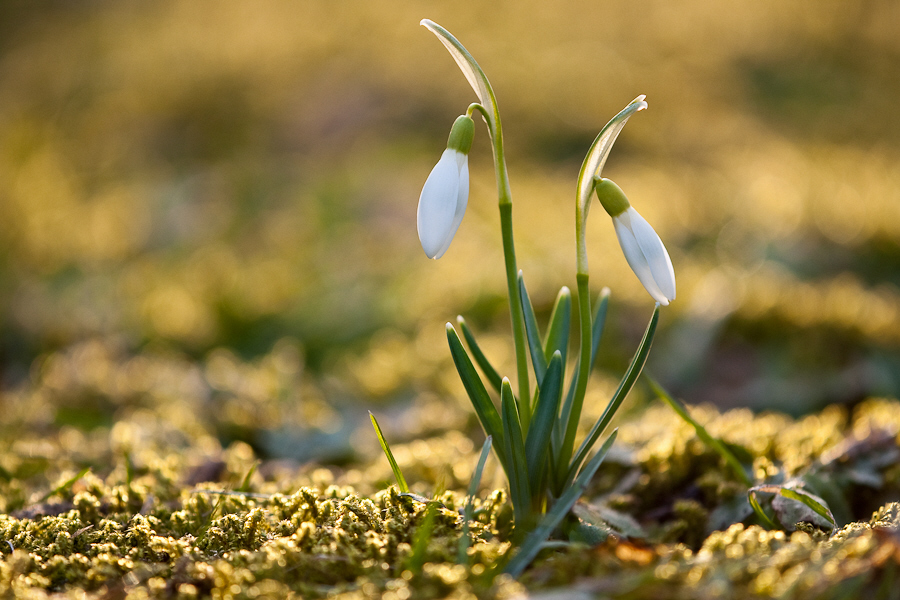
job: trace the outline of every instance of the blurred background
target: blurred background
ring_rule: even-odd
[[[139,2],[0,2],[0,375],[6,424],[35,432],[63,432],[63,445],[88,453],[91,440],[130,447],[155,430],[159,445],[245,442],[258,456],[352,461],[351,436],[374,410],[393,439],[476,428],[447,351],[442,324],[463,313],[493,359],[510,374],[512,361],[494,178],[487,136],[480,122],[471,156],[470,208],[449,252],[438,262],[426,260],[416,236],[415,215],[420,187],[444,148],[450,125],[475,97],[445,49],[417,22],[425,16],[447,27],[472,51],[493,84],[501,110],[511,178],[518,259],[540,315],[545,320],[560,285],[574,286],[574,185],[583,156],[602,125],[637,95],[646,93],[650,108],[628,122],[603,173],[621,186],[667,244],[675,267],[679,297],[663,314],[649,370],[686,401],[803,414],[828,405],[900,393],[900,90],[900,4],[890,0],[647,1],[505,0],[482,4],[454,1]],[[592,286],[612,288],[610,319],[587,415],[600,412],[639,339],[654,304],[624,262],[607,215],[595,207],[588,232]]]

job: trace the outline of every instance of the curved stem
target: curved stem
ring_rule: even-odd
[[[512,201],[502,136],[502,128],[498,110],[490,111],[481,104],[473,103],[466,113],[470,115],[476,109],[484,116],[491,140],[497,185],[506,276],[517,367],[518,403],[521,418],[526,423],[530,421],[530,388],[527,355],[526,336],[522,304],[518,291],[517,278],[518,270],[516,258],[512,225]],[[490,97],[493,102],[493,91],[489,87]]]
[[[526,423],[530,421],[530,389],[523,310],[518,290],[517,279],[518,270],[515,252],[512,222],[512,201],[507,168],[505,160],[500,122],[498,117],[495,121],[495,130],[491,132],[494,159],[498,190],[498,197],[508,293],[516,357],[519,407],[521,416]]]

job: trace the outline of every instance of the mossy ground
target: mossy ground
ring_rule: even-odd
[[[414,489],[427,495],[444,486],[427,541],[419,540],[428,505],[387,485],[391,472],[378,451],[363,453],[344,466],[258,458],[256,449],[242,440],[221,445],[222,432],[234,428],[234,416],[215,420],[229,401],[210,383],[216,360],[207,362],[207,377],[190,392],[190,361],[178,357],[116,355],[107,345],[94,343],[48,357],[29,385],[4,396],[4,433],[0,458],[0,590],[9,597],[150,598],[282,598],[287,596],[361,598],[517,597],[566,591],[569,597],[678,598],[730,597],[829,598],[855,597],[867,589],[875,598],[896,595],[900,546],[900,484],[900,402],[871,399],[852,410],[834,407],[798,420],[782,415],[692,408],[711,433],[740,448],[759,480],[802,479],[829,502],[842,528],[832,535],[802,522],[793,532],[765,531],[746,510],[744,490],[716,456],[665,406],[653,405],[620,427],[619,440],[576,513],[580,518],[607,523],[606,529],[575,525],[570,536],[544,551],[518,582],[491,570],[515,549],[509,542],[511,510],[493,465],[475,502],[476,518],[467,564],[457,564],[464,490],[477,456],[471,438],[459,433],[433,433],[393,448]],[[54,425],[63,415],[100,403],[115,416],[112,423],[83,428]],[[236,381],[266,383],[282,347],[255,364],[235,362]],[[141,373],[145,389],[96,388],[114,372]],[[263,429],[278,406],[262,403],[253,423]],[[180,388],[169,403],[148,401]],[[107,376],[90,380],[87,363]]]

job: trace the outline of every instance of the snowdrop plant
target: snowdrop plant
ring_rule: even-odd
[[[491,141],[497,185],[502,240],[516,360],[515,389],[510,379],[501,375],[480,348],[475,336],[461,316],[457,321],[462,338],[452,324],[445,326],[451,353],[460,378],[508,480],[515,521],[514,537],[521,547],[505,569],[516,575],[532,560],[548,536],[559,527],[596,472],[616,437],[614,431],[595,452],[596,444],[643,369],[657,327],[660,304],[666,305],[675,298],[674,272],[666,250],[650,226],[633,210],[619,187],[600,176],[612,146],[630,116],[647,107],[643,95],[633,100],[603,128],[587,153],[576,184],[576,257],[577,307],[581,347],[577,360],[568,365],[569,332],[573,312],[571,291],[565,286],[560,290],[545,333],[541,333],[522,274],[517,268],[512,223],[512,200],[504,151],[500,114],[493,90],[481,67],[456,38],[439,25],[426,19],[420,23],[438,37],[453,57],[478,98],[454,124],[448,147],[425,183],[418,206],[418,231],[424,251],[432,259],[444,255],[460,225],[468,196],[468,155],[473,131],[471,115],[482,115]],[[595,303],[591,302],[586,249],[586,227],[591,198],[596,193],[612,218],[627,261],[657,303],[644,335],[629,366],[602,415],[577,448],[575,444],[588,380],[602,335],[609,298],[609,289],[603,289]],[[569,384],[564,384],[569,369]]]

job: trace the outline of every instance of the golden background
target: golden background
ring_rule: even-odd
[[[415,212],[420,187],[442,151],[452,122],[476,98],[442,45],[417,22],[429,17],[451,30],[474,55],[492,82],[501,109],[512,185],[518,259],[541,318],[545,318],[560,285],[574,286],[574,187],[581,160],[602,124],[640,93],[651,107],[628,122],[605,169],[665,241],[675,266],[679,297],[664,310],[649,370],[688,401],[798,413],[900,391],[900,126],[896,108],[900,82],[900,4],[890,1],[631,2],[619,1],[380,2],[303,0],[295,2],[4,2],[0,7],[0,361],[6,410],[43,408],[35,418],[77,432],[106,431],[150,406],[181,406],[185,421],[212,422],[220,440],[245,440],[263,455],[330,456],[320,441],[301,448],[309,430],[346,440],[366,408],[389,411],[393,431],[456,428],[469,409],[447,351],[442,324],[465,314],[495,361],[512,371],[494,179],[486,130],[476,128],[468,213],[447,255],[438,262],[426,260],[416,237]],[[612,288],[610,324],[586,417],[599,410],[636,344],[653,304],[622,258],[607,215],[595,207],[587,230],[592,286]]]

